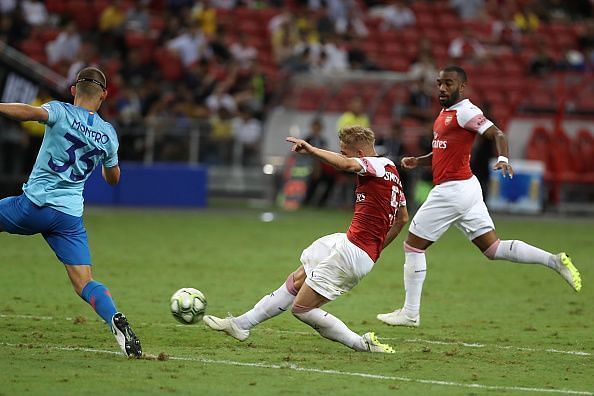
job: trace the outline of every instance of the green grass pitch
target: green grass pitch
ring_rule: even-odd
[[[118,350],[112,335],[87,304],[74,295],[62,266],[40,236],[25,237],[0,234],[0,392],[2,396],[28,394],[222,395],[226,394],[261,395],[333,394],[385,395],[398,394],[591,394],[594,390],[594,270],[593,266],[594,220],[519,218],[495,218],[498,232],[503,239],[521,239],[554,252],[567,250],[582,273],[583,291],[577,294],[553,272],[541,266],[489,261],[454,228],[428,251],[428,274],[423,297],[422,325],[419,329],[387,327],[375,319],[375,314],[399,307],[403,300],[403,234],[386,250],[372,272],[350,293],[325,307],[360,334],[372,330],[398,351],[393,355],[357,353],[323,338],[287,313],[260,325],[244,344],[207,329],[203,324],[180,326],[168,312],[169,296],[180,287],[195,287],[206,293],[209,313],[217,315],[240,314],[284,281],[287,274],[298,266],[301,250],[319,236],[346,230],[352,214],[347,211],[306,211],[279,214],[273,222],[261,222],[258,210],[229,208],[200,211],[172,211],[88,209],[86,221],[93,257],[95,278],[105,283],[141,339],[147,359],[129,360],[115,354]]]

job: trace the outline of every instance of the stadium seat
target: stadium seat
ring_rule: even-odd
[[[61,14],[65,13],[66,9],[66,2],[62,0],[45,0],[44,2],[46,8],[48,12],[52,13]]]
[[[178,80],[182,77],[183,73],[183,68],[180,59],[175,55],[164,49],[160,48],[155,51],[155,58],[156,60],[162,75],[165,80],[174,81]]]

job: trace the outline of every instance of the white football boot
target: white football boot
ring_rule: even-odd
[[[415,317],[410,317],[406,315],[402,309],[398,309],[392,312],[383,314],[377,314],[377,319],[387,324],[394,326],[399,326],[418,327],[420,324],[420,314]]]
[[[204,323],[211,329],[219,331],[223,331],[232,337],[240,341],[244,341],[248,338],[250,334],[249,330],[242,329],[234,322],[234,317],[230,315],[226,318],[220,318],[210,315],[205,315],[203,318]]]

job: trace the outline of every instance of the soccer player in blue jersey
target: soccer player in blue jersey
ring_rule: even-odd
[[[18,103],[0,103],[0,114],[21,121],[37,121],[46,125],[44,139],[35,164],[28,180],[23,186],[23,195],[0,199],[0,232],[5,231],[12,234],[31,235],[40,233],[63,264],[77,294],[90,304],[97,313],[110,327],[123,352],[128,356],[140,357],[142,353],[140,342],[130,327],[125,316],[117,310],[108,289],[102,284],[92,278],[91,260],[86,231],[82,220],[83,208],[83,190],[86,180],[97,165],[102,164],[102,176],[109,185],[116,185],[120,178],[120,169],[118,165],[118,139],[114,128],[96,113],[107,95],[105,74],[97,68],[88,67],[80,71],[71,89],[75,105],[57,101],[51,101],[39,107]]]

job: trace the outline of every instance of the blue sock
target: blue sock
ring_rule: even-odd
[[[115,306],[110,293],[106,287],[101,283],[93,280],[86,284],[82,291],[81,297],[90,304],[99,316],[111,327],[111,320],[114,314],[118,312]]]

